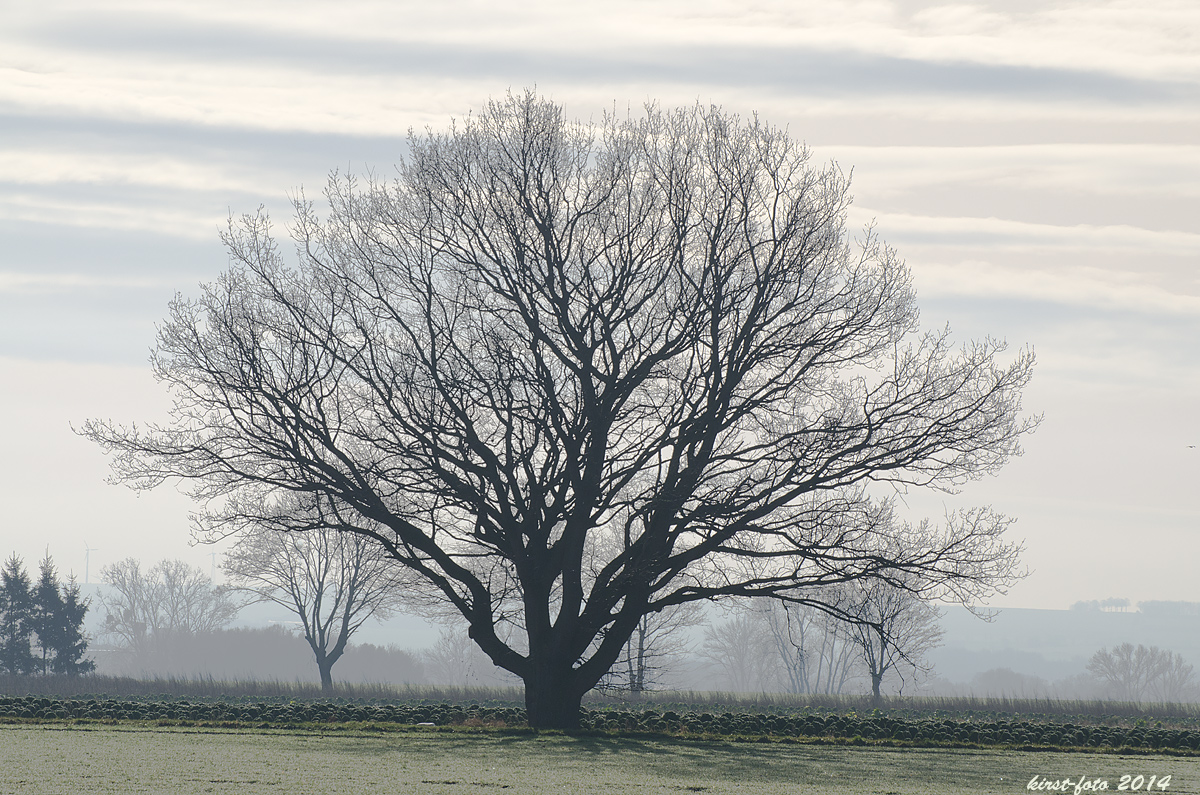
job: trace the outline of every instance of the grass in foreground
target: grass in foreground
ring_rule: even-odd
[[[1200,765],[1196,760],[1153,756],[1029,753],[1015,751],[764,745],[662,738],[572,737],[557,734],[517,735],[431,731],[385,734],[288,732],[259,730],[9,725],[0,726],[0,793],[48,794],[153,792],[318,795],[337,792],[433,793],[483,793],[502,790],[519,793],[601,792],[610,794],[703,792],[711,794],[827,791],[857,795],[886,795],[1025,792],[1032,777],[1053,781],[1083,777],[1108,782],[1107,790],[1117,792],[1123,776],[1141,776],[1140,792],[1150,776],[1170,777],[1165,793],[1197,793]]]

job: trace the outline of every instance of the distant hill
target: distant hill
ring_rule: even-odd
[[[1049,610],[1005,608],[990,622],[979,620],[962,607],[945,607],[942,622],[945,633],[942,646],[930,655],[939,675],[948,680],[966,682],[978,673],[997,668],[1010,668],[1015,671],[1054,680],[1084,672],[1087,661],[1097,650],[1127,642],[1176,651],[1200,669],[1200,612],[1184,607],[1194,603],[1146,603],[1142,612],[1109,612],[1096,609]]]

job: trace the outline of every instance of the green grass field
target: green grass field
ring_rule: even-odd
[[[17,724],[0,726],[0,794],[61,795],[104,793],[285,793],[299,795],[323,793],[614,793],[875,793],[1025,793],[1030,779],[1102,779],[1117,793],[1124,775],[1144,793],[1149,776],[1172,776],[1165,793],[1200,793],[1200,759],[1169,756],[1000,751],[964,749],[908,749],[568,736],[430,730],[382,734],[237,730]]]

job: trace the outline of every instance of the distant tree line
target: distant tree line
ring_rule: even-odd
[[[216,585],[202,570],[179,560],[164,560],[147,569],[134,557],[102,568],[102,577],[109,587],[99,598],[105,611],[104,633],[116,652],[108,669],[134,675],[148,672],[192,675],[208,673],[286,677],[299,676],[304,653],[288,630],[258,631],[226,629],[244,605],[253,601],[273,601],[296,616],[316,667],[324,688],[332,689],[331,667],[350,647],[349,640],[368,618],[385,616],[399,604],[404,584],[382,565],[379,553],[357,539],[316,527],[308,532],[274,533],[262,529],[242,534],[226,558],[224,569],[231,585]],[[406,682],[419,678],[419,664],[407,653],[368,646],[358,646],[350,676],[354,675],[365,657],[391,660]]]
[[[1179,616],[1185,615],[1190,616],[1200,616],[1200,602],[1176,601],[1142,601],[1138,603],[1138,611],[1144,614]]]
[[[839,694],[859,691],[864,682],[877,699],[886,690],[902,694],[905,688],[928,679],[933,671],[926,654],[941,644],[940,610],[898,584],[872,581],[831,586],[819,592],[820,605],[791,604],[767,600],[746,600],[726,607],[724,620],[712,622],[696,604],[679,605],[642,618],[621,656],[597,689],[634,692],[684,686],[694,689],[701,680],[708,688],[741,692],[783,692],[797,694]]]
[[[308,679],[315,658],[323,686],[330,685],[329,663],[347,653],[343,679],[439,684],[492,686],[520,681],[495,666],[459,627],[449,622],[436,644],[420,653],[348,642],[368,616],[385,617],[398,608],[419,608],[407,597],[407,583],[376,569],[355,540],[316,528],[303,533],[243,533],[224,561],[230,586],[217,586],[203,571],[178,560],[164,560],[148,568],[132,557],[101,569],[108,588],[99,596],[104,615],[104,636],[111,646],[103,662],[104,673]],[[733,608],[721,622],[690,603],[645,617],[599,689],[635,693],[672,688],[699,681],[725,690],[836,694],[850,692],[865,680],[877,695],[883,681],[895,693],[929,672],[925,654],[940,641],[936,609],[898,588],[866,583],[829,590],[823,600],[841,611],[838,617],[819,608],[754,601]],[[295,628],[228,629],[243,603],[238,595],[276,603],[296,616]]]
[[[60,579],[49,553],[41,562],[37,584],[32,583],[21,558],[14,553],[8,558],[0,572],[0,671],[12,675],[79,675],[93,671],[96,663],[84,658],[89,644],[83,629],[83,620],[89,608],[88,600],[81,598],[79,587],[73,576],[64,584]]]
[[[164,560],[145,570],[137,559],[131,557],[102,568],[101,576],[109,588],[99,596],[104,612],[104,636],[119,649],[125,667],[132,671],[161,669],[188,639],[224,628],[235,618],[240,607],[227,588],[215,586],[203,571],[180,560]]]
[[[1094,654],[1087,665],[1087,670],[1105,689],[1107,695],[1118,700],[1137,702],[1149,701],[1160,702],[1178,702],[1194,699],[1198,695],[1194,668],[1178,653],[1156,647],[1123,643],[1111,649],[1103,648]]]
[[[1126,598],[1118,598],[1114,597],[1102,600],[1078,601],[1072,604],[1070,610],[1092,612],[1098,611],[1111,612],[1127,612],[1131,605],[1130,600]]]
[[[105,631],[119,637],[129,646],[139,651],[159,645],[171,637],[211,631],[223,627],[237,615],[238,607],[225,588],[214,586],[209,577],[199,569],[179,560],[164,560],[145,571],[134,557],[102,568],[102,577],[111,589],[100,598],[106,610]]]
[[[875,698],[880,698],[885,687],[902,694],[905,688],[928,679],[933,670],[925,655],[942,643],[938,608],[902,588],[882,581],[867,581],[826,588],[820,606],[761,602],[736,612],[728,621],[707,627],[700,654],[733,690],[785,692],[799,694],[840,694],[857,690],[864,680]]]
[[[462,685],[514,684],[514,678],[494,666],[465,633],[448,627],[434,646],[422,652],[347,643],[369,613],[387,614],[401,605],[406,583],[355,573],[367,570],[354,547],[337,554],[327,545],[346,544],[339,535],[311,532],[278,535],[292,545],[286,550],[265,548],[263,535],[244,541],[226,562],[235,588],[217,586],[200,570],[179,561],[163,561],[147,569],[131,558],[102,570],[110,589],[102,597],[106,632],[121,650],[111,665],[129,673],[305,678],[312,671],[314,626],[332,628],[320,636],[346,655],[344,679]],[[733,608],[719,621],[688,604],[645,617],[599,689],[638,692],[694,684],[699,678],[722,690],[826,694],[856,692],[865,684],[878,697],[882,684],[897,694],[929,677],[931,669],[926,656],[941,640],[938,609],[901,588],[878,583],[849,583],[822,594],[822,607],[751,601]],[[15,556],[4,565],[0,626],[0,669],[12,673],[79,673],[93,670],[94,662],[81,660],[87,645],[80,628],[87,606],[73,580],[64,588],[47,556],[36,588]],[[1194,669],[1176,652],[1126,643],[1094,653],[1084,675],[1052,685],[1041,678],[999,668],[977,675],[972,690],[993,695],[1105,697],[1125,701],[1186,701],[1200,697]],[[252,630],[226,630],[239,608],[238,591],[275,601],[300,617],[303,638],[281,627]],[[72,616],[74,634],[54,630]],[[328,687],[328,667],[319,672]]]
[[[1009,668],[996,668],[977,674],[966,691],[952,685],[938,687],[939,695],[963,695],[1001,697],[1075,699],[1099,699],[1135,703],[1183,703],[1200,701],[1200,689],[1194,668],[1180,653],[1156,647],[1123,643],[1110,648],[1100,648],[1089,659],[1084,673],[1050,682],[1041,677],[1017,672]]]
[[[142,678],[213,679],[218,681],[297,682],[314,683],[319,681],[319,674],[306,640],[294,628],[281,624],[267,626],[231,627],[188,635],[177,635],[157,653],[136,658],[122,650],[100,657],[98,674]],[[339,666],[339,681],[404,684],[422,684],[426,682],[426,663],[422,654],[392,647],[356,644],[348,646]]]
[[[1151,600],[1138,602],[1136,606],[1138,612],[1145,614],[1178,616],[1183,615],[1200,615],[1200,602]],[[1092,612],[1128,612],[1131,606],[1130,600],[1125,598],[1110,598],[1102,600],[1084,600],[1073,603],[1070,609],[1075,611]]]

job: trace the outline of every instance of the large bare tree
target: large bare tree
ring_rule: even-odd
[[[943,527],[908,526],[898,538],[869,498],[871,483],[948,489],[1003,466],[1033,422],[1020,416],[1020,395],[1034,364],[1030,351],[1004,356],[1004,344],[990,339],[953,348],[948,331],[922,333],[908,270],[868,229],[857,242],[845,229],[849,181],[836,166],[812,166],[809,151],[780,129],[701,106],[582,124],[568,121],[559,106],[528,93],[498,101],[445,132],[410,137],[410,154],[392,182],[332,178],[325,218],[301,196],[291,230],[297,253],[290,265],[262,213],[232,221],[225,239],[234,265],[196,299],[177,298],[160,330],[152,368],[176,396],[170,424],[140,428],[92,420],[82,431],[113,454],[116,479],[143,489],[180,478],[206,506],[197,519],[206,532],[223,533],[259,523],[287,493],[309,495],[337,529],[371,538],[464,617],[475,642],[499,666],[523,679],[530,722],[539,727],[577,726],[580,698],[611,669],[643,616],[678,604],[730,596],[807,600],[811,588],[903,570],[921,591],[967,601],[1012,578],[1017,548],[1000,538],[1008,520],[987,511],[954,517]]]
[[[318,524],[307,530],[278,530],[266,525],[243,531],[225,557],[223,568],[232,585],[281,606],[298,617],[306,641],[314,654],[324,691],[333,690],[332,667],[340,659],[354,633],[371,617],[384,618],[404,603],[410,578],[370,537],[337,531]],[[293,521],[294,514],[289,512],[288,521]]]

